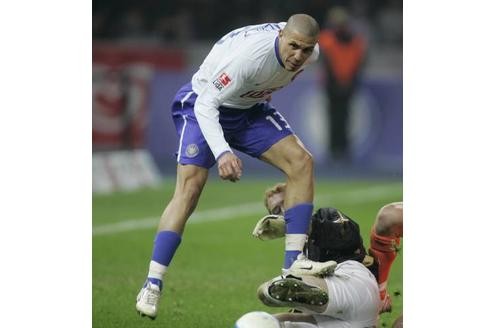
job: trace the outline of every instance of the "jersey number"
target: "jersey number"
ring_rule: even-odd
[[[282,131],[282,127],[278,124],[272,116],[266,116],[266,119],[270,121],[279,131]]]

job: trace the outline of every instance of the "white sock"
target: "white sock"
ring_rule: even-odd
[[[288,251],[297,251],[302,252],[303,249],[308,237],[306,234],[286,234],[285,237],[285,250]]]
[[[150,261],[148,277],[151,278],[162,280],[163,280],[163,276],[166,272],[168,267],[159,263],[154,261]]]

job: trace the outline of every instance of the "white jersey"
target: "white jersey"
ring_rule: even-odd
[[[328,290],[329,300],[326,310],[320,314],[314,314],[314,317],[318,324],[318,328],[355,328],[374,327],[377,323],[380,304],[380,299],[377,281],[370,271],[362,264],[356,261],[349,260],[341,263],[337,266],[333,275],[325,278]]]
[[[202,132],[216,159],[223,153],[231,150],[223,135],[222,129],[219,122],[219,106],[223,107],[247,110],[258,103],[265,101],[273,92],[282,88],[288,84],[309,64],[316,61],[319,53],[317,44],[311,55],[297,72],[291,72],[285,69],[278,54],[278,33],[285,26],[286,22],[246,26],[233,31],[223,37],[216,43],[198,70],[192,78],[192,89],[198,96],[195,103],[194,112]]]

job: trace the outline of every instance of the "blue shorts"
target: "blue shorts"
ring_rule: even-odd
[[[244,110],[223,107],[219,108],[219,119],[227,143],[233,148],[253,157],[258,158],[273,145],[284,137],[294,133],[281,114],[268,103],[264,102]],[[177,92],[172,105],[172,115],[179,139],[178,149],[176,154],[178,163],[183,164],[192,164],[209,169],[217,162],[201,131],[194,112],[194,105],[198,95],[192,91],[191,83],[187,83]]]

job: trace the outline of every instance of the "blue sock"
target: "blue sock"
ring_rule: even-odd
[[[306,238],[313,210],[313,203],[303,203],[292,207],[292,208],[286,210],[285,214],[286,228],[286,238],[285,255],[284,268],[288,269],[297,258],[298,255],[302,252]]]
[[[154,247],[153,249],[150,267],[150,271],[149,275],[153,272],[154,277],[148,277],[148,280],[153,283],[159,285],[162,289],[162,282],[160,278],[164,273],[166,269],[169,265],[178,247],[181,242],[181,236],[177,232],[171,231],[161,231],[156,234],[154,242]],[[160,269],[155,268],[160,266]],[[155,265],[152,264],[156,261]],[[162,272],[155,272],[160,271]]]
[[[171,231],[161,231],[156,234],[154,243],[154,247],[152,255],[152,260],[161,264],[165,266],[169,265],[180,243],[182,238],[177,232]]]

